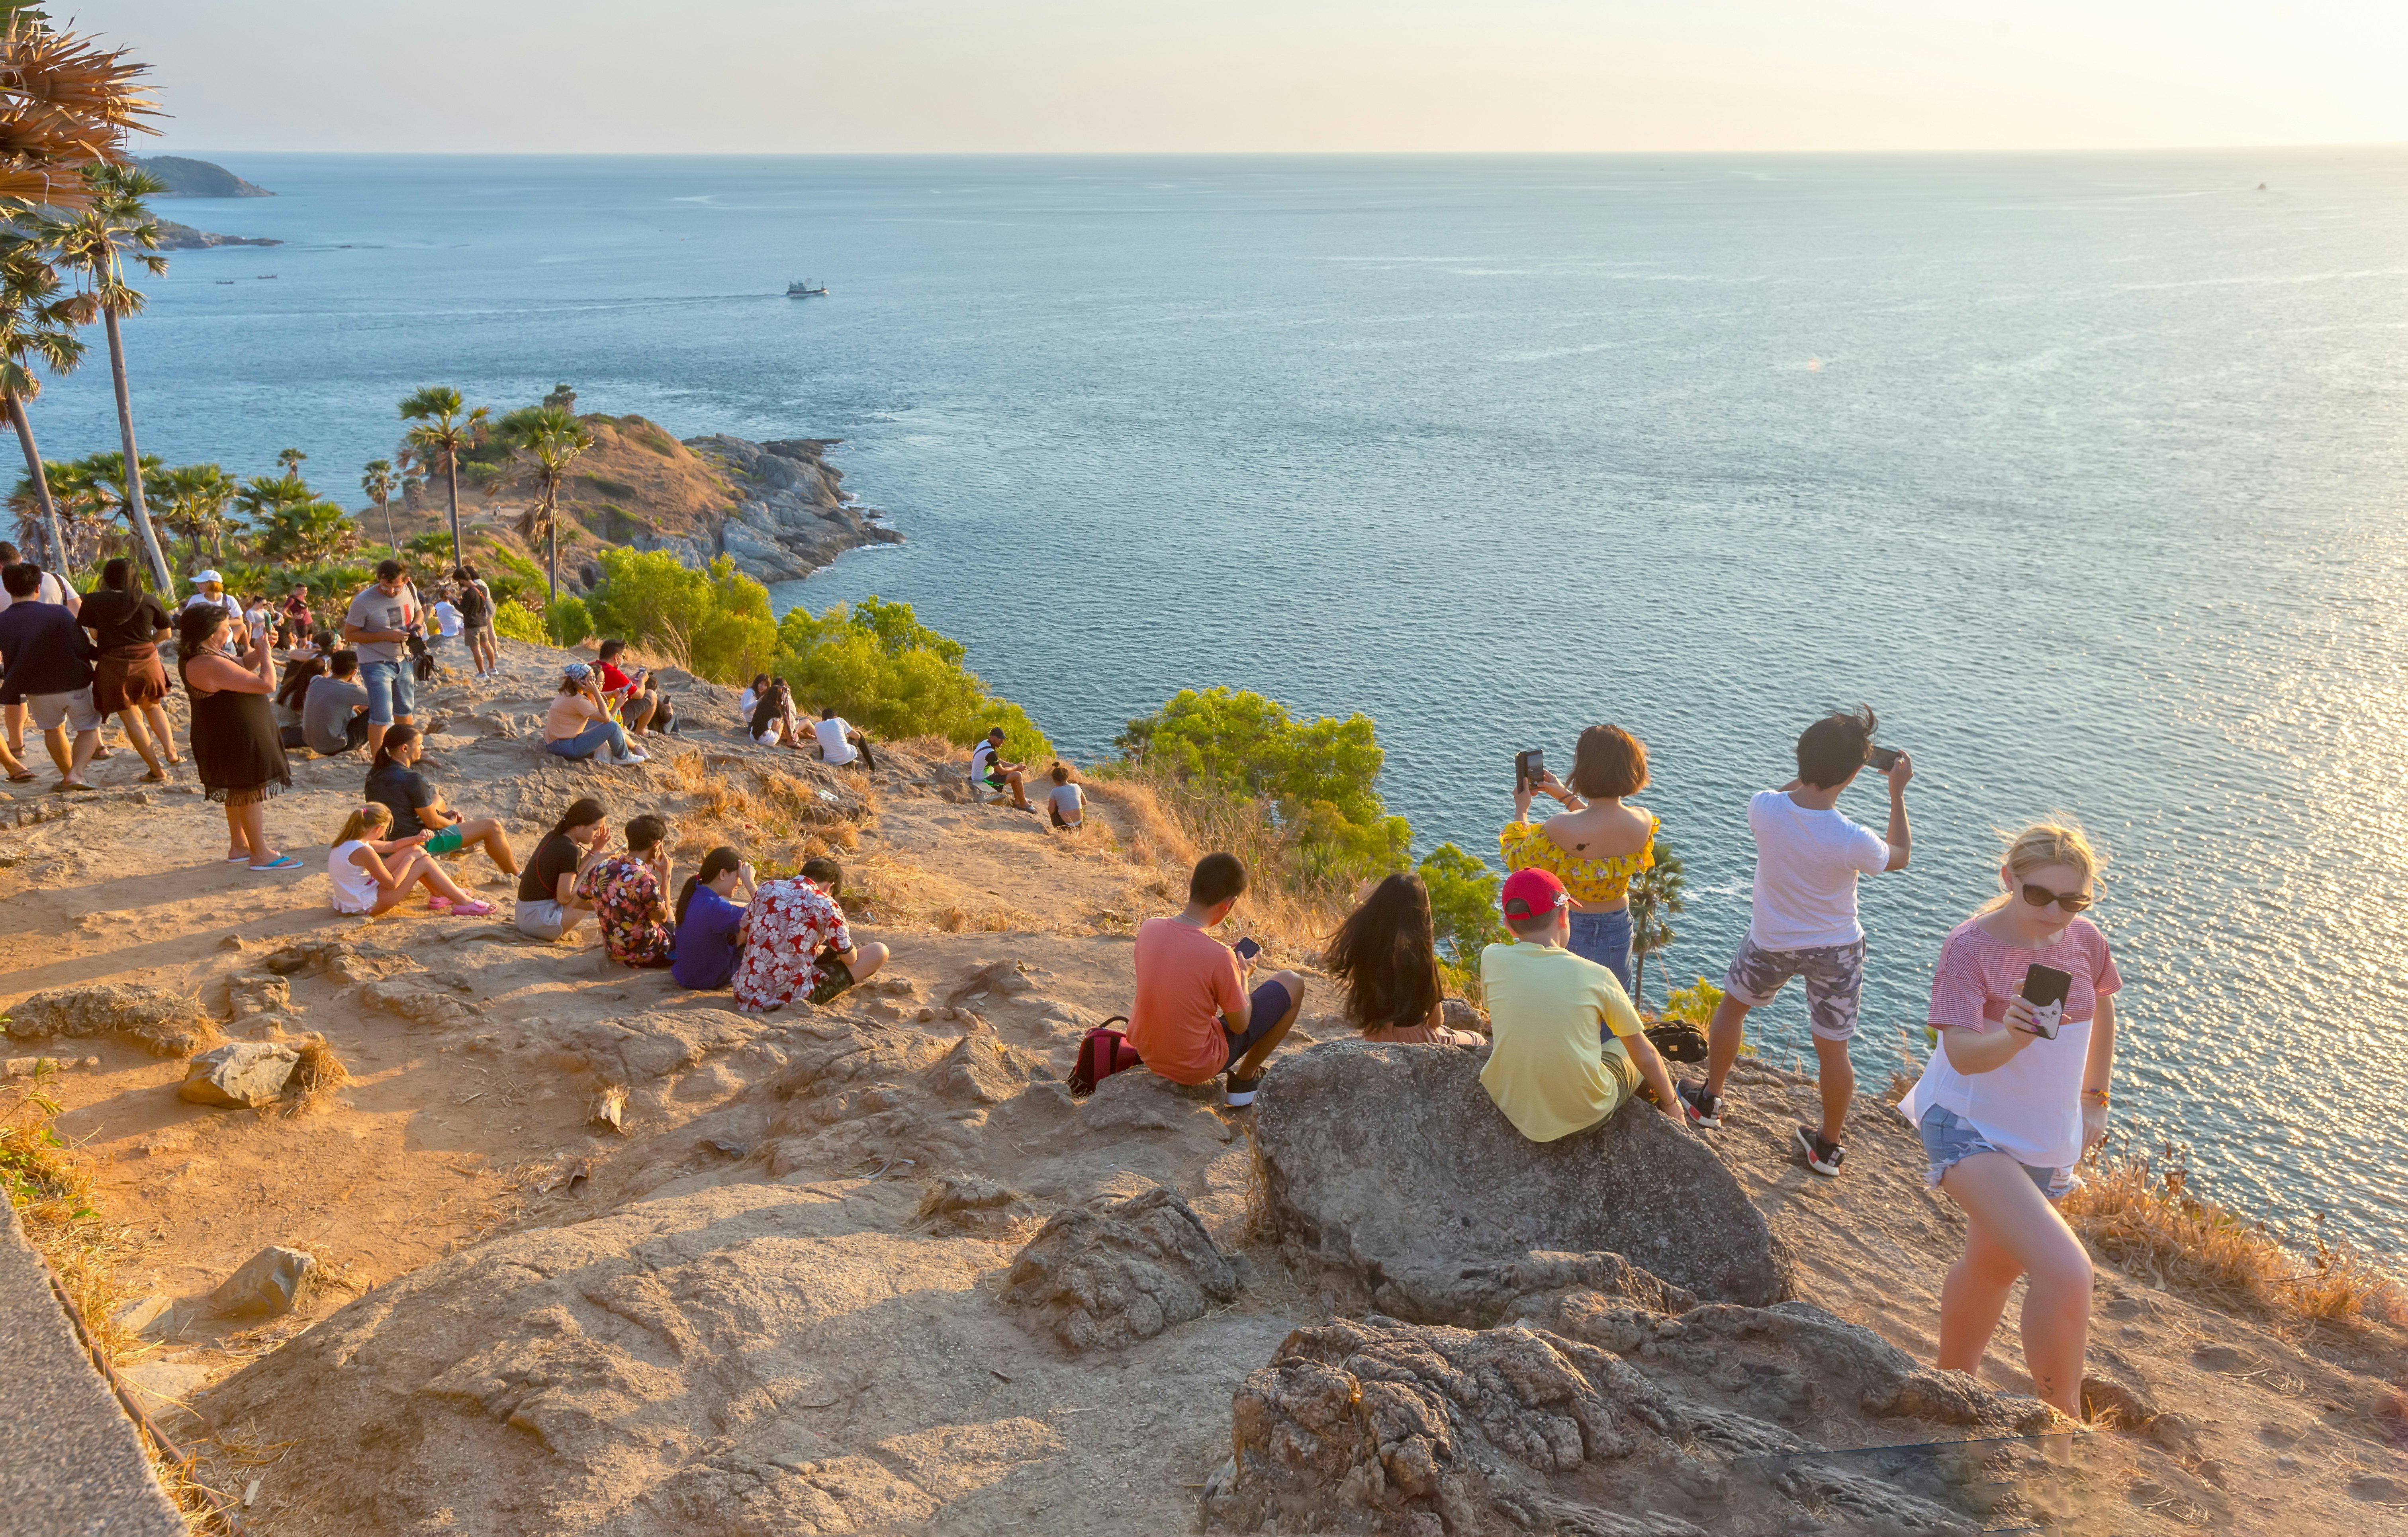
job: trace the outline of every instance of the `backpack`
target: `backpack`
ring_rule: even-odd
[[[492,615],[489,601],[484,589],[480,583],[472,582],[464,584],[459,593],[456,603],[465,628],[470,630],[481,628],[491,621]]]
[[[1125,1033],[1111,1026],[1128,1024],[1126,1016],[1114,1016],[1082,1035],[1068,1086],[1075,1099],[1092,1094],[1102,1078],[1143,1065],[1135,1049],[1127,1044]]]
[[[1696,1025],[1681,1020],[1670,1020],[1648,1025],[1643,1033],[1661,1056],[1668,1060],[1685,1064],[1705,1061],[1709,1056],[1707,1037]]]

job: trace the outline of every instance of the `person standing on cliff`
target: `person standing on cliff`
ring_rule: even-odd
[[[73,614],[79,610],[80,599],[70,585],[57,575],[41,571],[34,601],[61,605]],[[22,755],[24,752],[23,740],[26,709],[21,701],[0,707],[0,714],[5,714],[7,744],[11,755]],[[0,542],[0,575],[22,562],[18,547],[11,543]],[[5,611],[15,600],[0,586],[0,611]]]
[[[1722,1121],[1722,1088],[1738,1056],[1749,1010],[1770,1004],[1792,976],[1803,977],[1818,1063],[1822,1110],[1820,1127],[1799,1125],[1794,1137],[1813,1172],[1836,1178],[1845,1155],[1840,1138],[1856,1084],[1848,1045],[1856,1029],[1867,946],[1856,902],[1858,876],[1905,869],[1912,844],[1903,793],[1914,771],[1907,754],[1894,754],[1885,771],[1890,809],[1886,836],[1875,835],[1835,810],[1840,797],[1870,760],[1877,718],[1869,706],[1853,712],[1835,712],[1810,725],[1796,742],[1797,777],[1779,789],[1759,792],[1750,799],[1749,821],[1758,848],[1751,926],[1727,972],[1724,996],[1710,1023],[1708,1076],[1703,1085],[1684,1084],[1682,1092],[1691,1121],[1716,1129]]]
[[[480,579],[473,564],[463,564],[452,573],[456,588],[456,601],[473,668],[479,677],[486,677],[498,670],[497,651],[494,628],[495,608],[489,586]]]
[[[414,679],[407,648],[409,636],[423,627],[424,616],[402,562],[389,558],[377,565],[374,582],[352,597],[344,617],[340,634],[355,648],[361,661],[361,681],[368,692],[370,708],[367,743],[372,753],[380,744],[386,730],[394,725],[414,722]]]

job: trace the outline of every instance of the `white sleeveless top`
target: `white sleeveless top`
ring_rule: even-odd
[[[352,862],[352,854],[366,846],[363,840],[353,840],[336,845],[328,855],[328,873],[334,887],[334,906],[337,912],[351,914],[365,914],[373,909],[380,895],[378,882],[372,872]]]

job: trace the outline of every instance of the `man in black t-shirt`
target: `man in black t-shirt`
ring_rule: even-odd
[[[463,564],[452,572],[457,590],[455,604],[461,617],[464,635],[477,676],[483,677],[498,669],[494,629],[494,605],[489,587],[481,581],[472,564]]]

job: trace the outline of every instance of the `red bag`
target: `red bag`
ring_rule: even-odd
[[[1072,1096],[1082,1098],[1092,1093],[1102,1078],[1143,1065],[1136,1050],[1127,1043],[1125,1032],[1111,1027],[1129,1023],[1125,1016],[1114,1016],[1086,1032],[1082,1040],[1068,1084]]]

